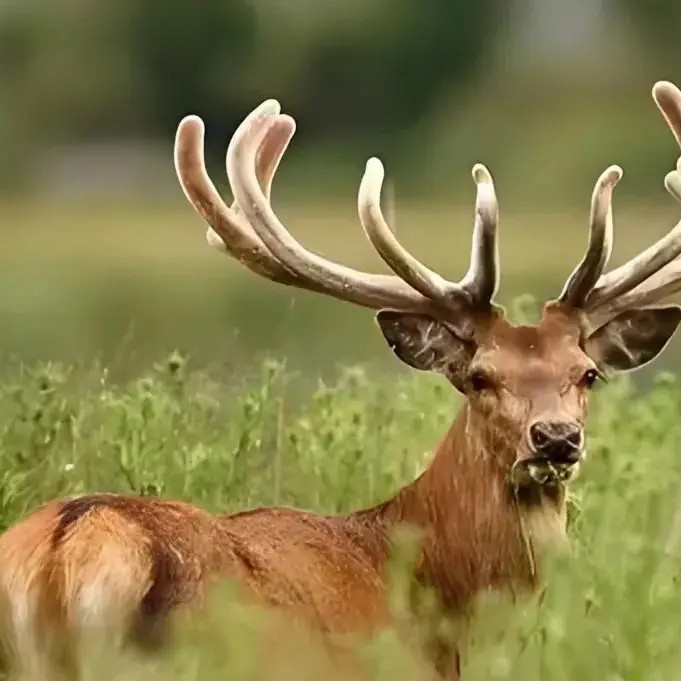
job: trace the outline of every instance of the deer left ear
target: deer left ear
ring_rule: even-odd
[[[467,368],[475,352],[475,344],[471,341],[463,340],[452,327],[426,314],[397,311],[385,309],[377,313],[376,320],[385,338],[395,355],[402,361],[411,367],[419,370],[436,372],[446,376],[455,387],[462,391]]]
[[[638,368],[653,360],[664,348],[673,336],[681,320],[681,307],[675,306],[635,309],[621,313],[598,329],[588,337],[585,343],[585,351],[597,365],[611,368],[616,371],[626,371]]]

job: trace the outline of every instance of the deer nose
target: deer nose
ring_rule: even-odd
[[[567,422],[551,422],[541,421],[533,424],[530,428],[529,432],[531,444],[536,454],[546,458],[555,463],[573,464],[579,462],[582,443],[582,429],[578,424]]]

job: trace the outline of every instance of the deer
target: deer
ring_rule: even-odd
[[[362,272],[318,256],[299,243],[276,216],[270,198],[273,177],[295,130],[295,121],[269,99],[245,118],[229,142],[225,166],[235,202],[227,206],[207,174],[204,156],[204,127],[200,117],[188,116],[179,123],[175,143],[175,168],[185,196],[208,225],[207,242],[263,278],[373,309],[376,321],[393,354],[412,369],[437,373],[464,397],[462,405],[423,473],[388,500],[350,514],[326,516],[287,507],[265,507],[219,516],[185,502],[103,493],[50,501],[11,527],[0,539],[0,642],[9,669],[29,679],[55,679],[62,668],[79,678],[79,650],[94,632],[120,647],[140,645],[178,612],[199,610],[212,583],[233,579],[258,603],[306,622],[324,634],[374,631],[392,620],[385,594],[385,570],[394,546],[394,530],[403,524],[419,528],[421,539],[413,574],[418,583],[432,588],[447,612],[464,618],[476,596],[489,592],[536,592],[541,582],[541,564],[545,550],[566,540],[566,491],[586,457],[585,430],[589,392],[599,379],[613,372],[634,370],[652,361],[666,347],[681,321],[681,307],[661,302],[681,288],[681,221],[655,243],[619,267],[606,272],[613,245],[612,193],[623,171],[612,165],[599,176],[592,193],[587,249],[556,298],[545,303],[537,325],[513,325],[495,299],[499,281],[498,204],[492,175],[481,163],[473,167],[476,195],[469,271],[457,282],[447,280],[423,264],[399,242],[380,209],[384,168],[376,157],[369,160],[358,191],[358,217],[366,236],[393,274]],[[654,85],[652,97],[681,147],[681,90],[662,80]],[[438,678],[459,679],[459,645],[433,650],[428,661]],[[664,180],[667,190],[681,202],[681,162]]]

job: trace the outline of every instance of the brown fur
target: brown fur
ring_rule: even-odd
[[[215,516],[187,503],[102,494],[46,504],[0,537],[0,636],[14,663],[35,678],[47,678],[48,668],[77,666],[78,648],[93,630],[106,630],[109,642],[155,642],[169,613],[186,604],[202,604],[212,578],[235,577],[259,602],[289,610],[324,632],[369,632],[390,621],[384,582],[393,529],[404,522],[422,529],[423,543],[416,570],[419,582],[434,588],[448,611],[464,615],[476,594],[489,589],[532,589],[536,584],[535,553],[546,542],[562,537],[565,527],[565,494],[562,485],[544,486],[528,484],[515,497],[508,478],[513,465],[527,455],[525,437],[528,420],[541,413],[566,411],[583,421],[586,393],[571,379],[590,362],[579,348],[578,327],[563,315],[547,314],[539,327],[514,328],[499,318],[486,331],[474,360],[497,373],[494,394],[471,396],[461,410],[424,474],[381,505],[345,516],[326,517],[289,508],[263,508],[227,516]],[[456,675],[456,662],[442,650],[436,662],[441,672]]]

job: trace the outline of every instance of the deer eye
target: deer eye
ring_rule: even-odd
[[[491,387],[491,378],[487,373],[481,370],[473,370],[469,375],[468,380],[471,390],[475,392],[480,392]]]
[[[586,386],[587,388],[591,388],[596,382],[600,376],[597,370],[592,368],[586,371],[583,376],[581,380],[582,385]]]

